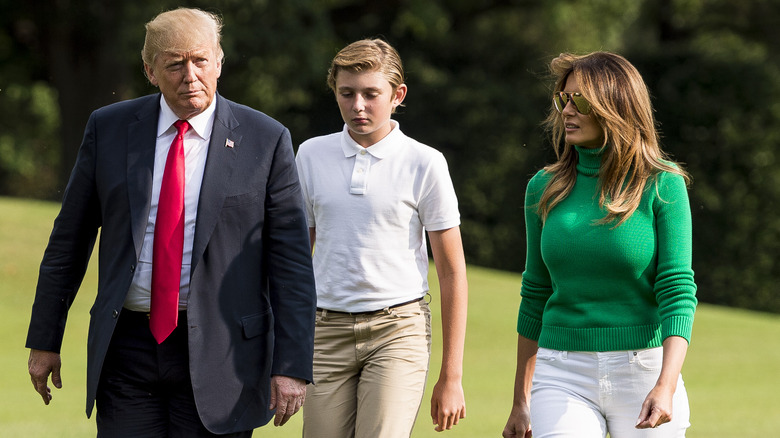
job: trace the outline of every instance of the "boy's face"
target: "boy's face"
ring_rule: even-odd
[[[350,135],[357,143],[364,147],[368,147],[376,143],[389,134],[392,129],[390,118],[395,108],[400,105],[405,97],[407,89],[406,85],[402,84],[394,91],[390,83],[380,71],[354,72],[340,69],[336,77],[336,97],[343,120],[347,124]]]

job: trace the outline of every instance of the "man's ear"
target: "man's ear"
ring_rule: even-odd
[[[145,74],[147,78],[154,87],[158,86],[158,82],[153,69],[150,65],[144,63],[144,68]]]

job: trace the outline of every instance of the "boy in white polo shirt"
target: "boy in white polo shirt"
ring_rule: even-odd
[[[431,398],[431,416],[437,430],[449,429],[465,416],[465,401],[461,382],[467,308],[467,278],[459,227],[460,221],[457,200],[443,154],[404,135],[391,116],[407,95],[399,54],[385,40],[360,40],[342,49],[333,59],[327,82],[334,92],[345,126],[341,132],[310,139],[301,145],[296,159],[308,215],[318,298],[314,361],[314,384],[308,388],[304,411],[304,438],[380,437],[393,438],[410,436],[423,395],[429,362],[431,333],[430,311],[426,302],[428,265],[425,230],[430,241],[441,290],[443,352],[441,372]]]

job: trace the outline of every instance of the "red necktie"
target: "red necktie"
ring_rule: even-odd
[[[184,236],[184,191],[185,179],[183,138],[190,126],[187,121],[179,120],[174,123],[178,132],[169,149],[162,180],[154,233],[150,320],[150,329],[158,343],[162,343],[174,330],[178,321],[178,306],[180,286]]]

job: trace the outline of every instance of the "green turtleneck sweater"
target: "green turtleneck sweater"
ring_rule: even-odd
[[[576,147],[579,158],[576,183],[570,195],[551,210],[544,225],[537,213],[538,200],[551,176],[542,169],[529,182],[526,193],[525,212],[527,239],[527,258],[522,280],[521,300],[517,328],[519,335],[538,341],[540,347],[571,351],[614,351],[659,347],[668,336],[680,336],[689,341],[697,302],[692,267],[692,237],[690,205],[684,180],[677,174],[662,172],[648,183],[639,207],[626,222],[615,228],[614,223],[595,225],[606,213],[598,203],[598,173],[601,162],[601,150]]]

